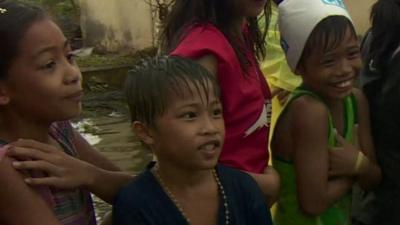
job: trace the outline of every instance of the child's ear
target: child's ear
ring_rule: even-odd
[[[151,130],[147,125],[139,121],[134,121],[132,124],[132,129],[133,131],[141,141],[150,146],[150,145],[154,144],[154,141]]]
[[[6,105],[10,102],[10,98],[8,94],[7,89],[4,83],[2,82],[0,82],[0,105]]]

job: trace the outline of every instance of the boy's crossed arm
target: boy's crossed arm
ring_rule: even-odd
[[[365,191],[373,188],[379,184],[381,180],[381,170],[377,164],[373,140],[371,135],[370,120],[370,116],[368,102],[364,95],[360,90],[354,89],[353,92],[357,100],[358,118],[359,125],[356,126],[353,134],[354,144],[348,143],[343,137],[336,133],[336,138],[340,146],[329,152],[330,164],[330,174],[334,176],[354,176],[357,182]]]
[[[331,179],[328,174],[329,166],[328,141],[328,113],[327,109],[322,103],[317,101],[311,97],[305,96],[298,99],[291,104],[293,114],[292,118],[293,134],[290,134],[293,138],[295,148],[293,152],[294,156],[293,158],[295,166],[298,197],[299,203],[304,213],[311,215],[319,215],[325,211],[330,205],[339,199],[351,189],[353,182],[352,177],[343,177]]]

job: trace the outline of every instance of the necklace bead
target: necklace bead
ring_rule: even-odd
[[[173,202],[176,206],[179,211],[186,221],[188,225],[192,225],[190,220],[179,203],[175,196],[166,185],[162,179],[159,173],[158,168],[154,169],[154,174],[160,184],[169,197]],[[224,202],[223,202],[225,218],[225,225],[229,225],[230,223],[230,215],[229,206],[226,194],[223,186],[221,182],[215,169],[213,169],[212,172],[214,178],[217,184],[219,192]]]

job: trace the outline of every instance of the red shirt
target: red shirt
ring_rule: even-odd
[[[194,25],[190,28],[179,45],[169,54],[194,59],[198,59],[206,55],[213,55],[218,60],[218,79],[221,90],[221,100],[223,107],[223,113],[226,129],[225,143],[220,158],[220,163],[227,166],[255,173],[262,173],[267,164],[269,158],[268,149],[268,142],[269,126],[265,123],[269,120],[266,115],[262,113],[266,102],[270,102],[271,96],[269,88],[260,70],[252,49],[247,48],[246,55],[251,65],[247,68],[247,74],[242,70],[240,62],[231,45],[224,35],[214,26],[210,24],[204,25]],[[249,134],[245,133],[261,118],[264,121],[262,125],[255,129]],[[268,108],[270,111],[270,103]]]

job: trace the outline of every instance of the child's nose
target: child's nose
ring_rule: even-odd
[[[205,135],[212,135],[218,133],[218,130],[215,119],[211,118],[208,116],[207,115],[203,122],[203,124],[201,128],[201,133]]]
[[[351,61],[347,59],[342,59],[340,65],[340,67],[338,71],[339,75],[344,76],[349,75],[353,70]]]
[[[81,81],[81,73],[78,67],[70,64],[67,64],[64,73],[64,82],[67,84],[73,84],[77,83]]]

